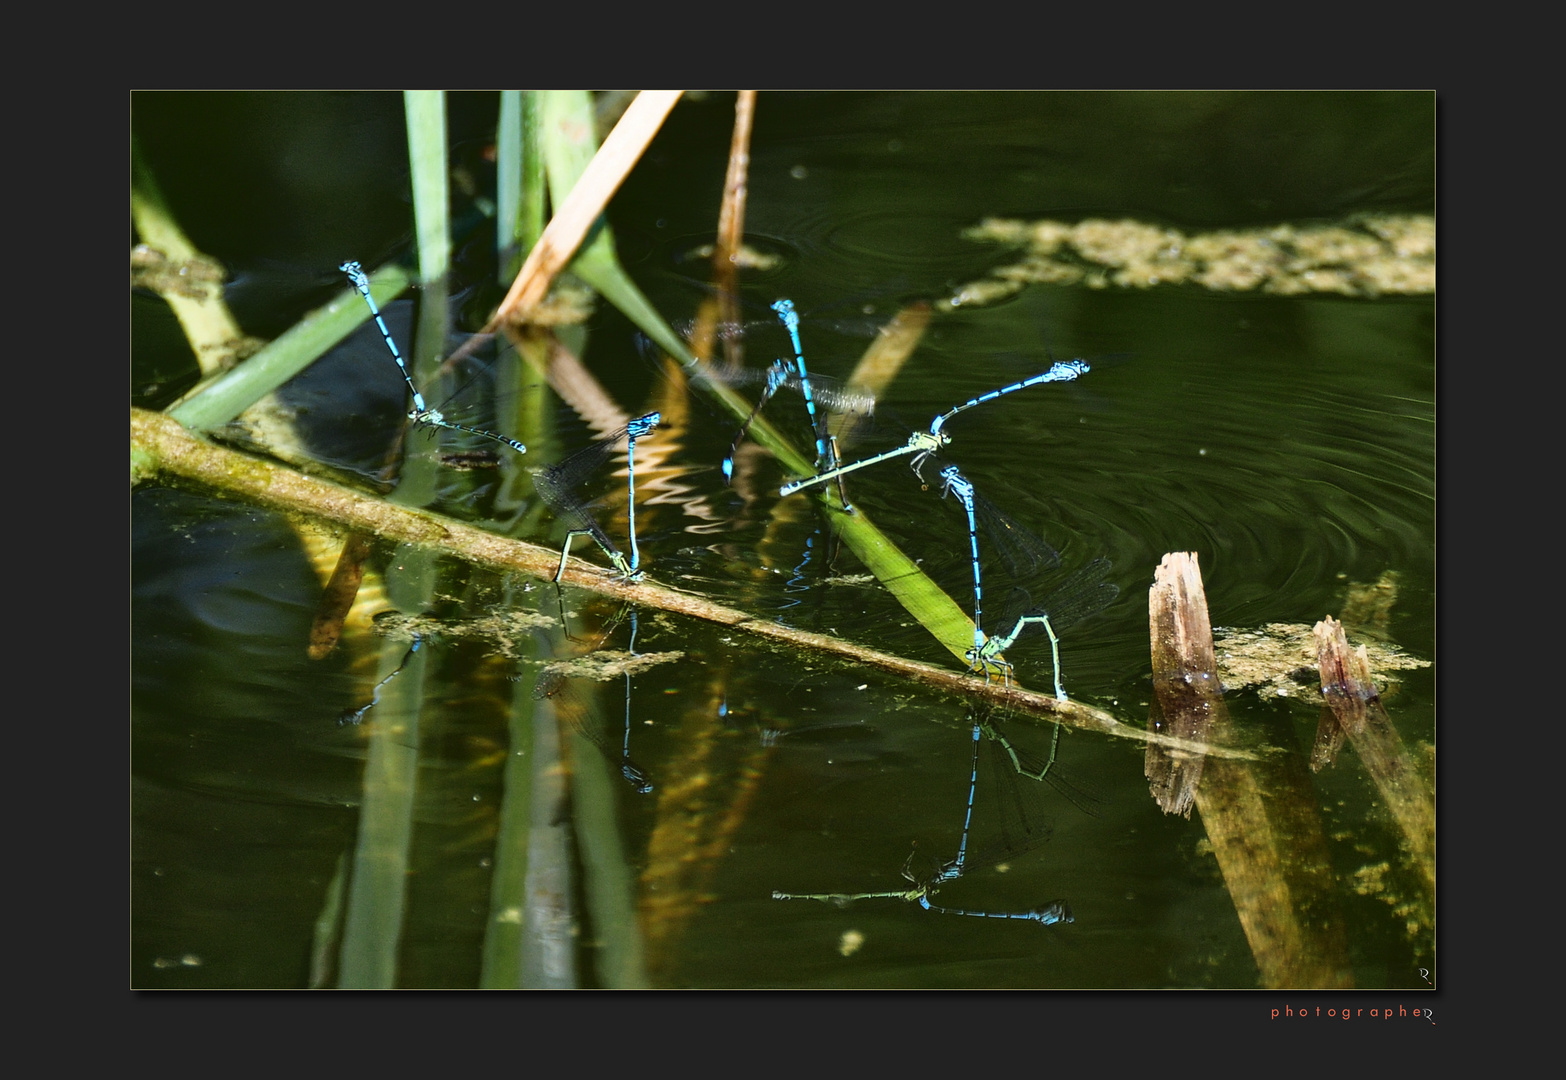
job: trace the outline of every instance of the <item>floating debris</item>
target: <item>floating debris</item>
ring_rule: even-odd
[[[779,255],[762,251],[742,243],[733,256],[732,261],[737,268],[764,271],[772,270],[781,264],[782,259]],[[685,262],[711,260],[716,250],[715,245],[709,243],[697,246],[684,254],[679,261]]]
[[[609,650],[598,650],[582,656],[553,661],[545,665],[540,675],[540,682],[549,676],[607,682],[622,676],[635,676],[655,667],[685,658],[685,652],[680,650],[655,653],[637,653]]]
[[[1022,260],[994,269],[990,278],[961,285],[945,302],[946,307],[980,307],[1003,300],[1027,283],[1081,284],[1091,288],[1149,288],[1161,285],[1195,285],[1218,291],[1255,291],[1278,295],[1333,293],[1354,297],[1435,293],[1435,218],[1427,215],[1366,215],[1333,225],[1277,225],[1264,228],[1193,234],[1131,220],[1089,219],[1073,224],[1050,220],[988,219],[961,234],[967,239],[1024,248]]]
[[[480,639],[490,644],[496,654],[509,659],[525,659],[531,655],[534,630],[558,625],[556,619],[534,611],[522,610],[507,611],[470,619],[444,619],[389,610],[376,615],[372,623],[375,633],[396,640],[412,640],[418,636],[445,640],[462,639]]]
[[[1255,629],[1215,627],[1213,632],[1219,676],[1226,692],[1255,686],[1263,701],[1283,697],[1319,704],[1321,700],[1317,647],[1312,626],[1303,624],[1270,623]],[[1392,645],[1371,640],[1364,643],[1367,661],[1378,684],[1397,681],[1388,676],[1388,672],[1429,667],[1432,662],[1411,656]]]

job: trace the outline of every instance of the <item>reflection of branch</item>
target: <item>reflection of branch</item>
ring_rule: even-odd
[[[345,528],[367,531],[385,540],[434,547],[470,562],[549,581],[560,561],[557,551],[510,539],[436,515],[409,509],[304,475],[290,469],[197,440],[165,415],[132,409],[132,461],[138,476],[163,475],[195,482],[280,511],[314,515]],[[1042,715],[1078,728],[1220,756],[1253,758],[1249,752],[1204,746],[1151,733],[1122,723],[1108,713],[1078,702],[1059,702],[1051,695],[981,682],[971,676],[861,647],[831,636],[800,631],[657,584],[629,585],[614,581],[610,570],[569,559],[562,582],[599,594],[684,615],[747,632],[790,647],[822,653],[898,675],[963,697],[982,696],[1001,702],[1023,714]]]
[[[1353,986],[1343,918],[1336,900],[1331,865],[1306,771],[1294,756],[1263,763],[1180,761],[1149,748],[1147,770],[1156,794],[1171,796],[1165,812],[1186,811],[1194,800],[1265,986],[1272,988],[1320,988]],[[1177,731],[1224,739],[1231,727],[1219,686],[1209,616],[1197,558],[1193,552],[1165,554],[1149,594],[1155,689],[1164,719]]]
[[[1318,742],[1340,742],[1343,734],[1348,736],[1404,838],[1406,848],[1430,898],[1434,893],[1434,793],[1393,727],[1372,680],[1364,646],[1350,651],[1341,624],[1329,617],[1315,625],[1323,693],[1336,720],[1337,735],[1318,736]],[[1330,762],[1324,747],[1312,764],[1315,769]]]

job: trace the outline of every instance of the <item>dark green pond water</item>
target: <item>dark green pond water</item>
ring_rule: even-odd
[[[1166,817],[1149,796],[1143,744],[1072,730],[1061,737],[1059,767],[1097,793],[1093,816],[1042,784],[1020,781],[1052,836],[999,869],[978,867],[940,890],[940,905],[1013,913],[1066,899],[1071,925],[941,915],[893,898],[834,904],[771,895],[902,891],[908,853],[949,860],[962,830],[972,762],[968,701],[710,625],[642,610],[634,651],[685,655],[636,676],[630,688],[631,752],[655,786],[638,796],[589,747],[569,797],[533,823],[568,836],[563,959],[542,983],[727,988],[1253,988],[1261,975],[1199,814]],[[999,304],[939,315],[848,456],[890,448],[949,407],[1073,356],[1117,356],[1070,384],[1033,387],[956,417],[946,453],[985,495],[1058,548],[1067,567],[1105,556],[1119,599],[1061,639],[1065,689],[1131,724],[1146,725],[1152,692],[1145,593],[1165,552],[1199,552],[1213,624],[1244,629],[1341,615],[1350,586],[1397,580],[1378,637],[1415,658],[1434,661],[1434,297],[1270,294],[1180,286],[1096,287],[1033,283]],[[281,517],[203,494],[144,484],[132,498],[132,985],[146,988],[299,987],[341,976],[333,883],[360,841],[372,731],[400,725],[405,765],[416,778],[394,984],[411,988],[479,985],[508,799],[507,764],[518,752],[513,706],[562,643],[557,630],[525,631],[513,655],[469,624],[495,612],[537,612],[559,623],[555,588],[438,563],[429,570],[437,627],[361,725],[339,725],[403,659],[408,642],[357,631],[324,661],[305,656],[320,585],[298,533]],[[1402,94],[762,94],[756,114],[746,239],[779,262],[741,278],[748,299],[794,298],[815,371],[844,377],[868,344],[863,331],[910,299],[938,299],[1016,259],[1016,252],[961,235],[984,218],[1133,220],[1190,234],[1433,212],[1433,98]],[[230,268],[230,300],[247,332],[272,337],[343,286],[337,263],[402,256],[410,222],[400,96],[136,94],[132,125],[170,204],[195,243]],[[642,361],[632,326],[603,304],[577,340],[584,361],[627,414],[665,409],[662,455],[638,460],[637,534],[650,576],[762,616],[940,666],[957,664],[837,542],[812,502],[775,496],[784,475],[766,453],[744,452],[733,488],[717,471],[735,424],[683,396]],[[1417,914],[1397,832],[1352,746],[1309,781],[1327,843],[1355,986],[1420,990],[1434,977],[1434,929]],[[681,102],[610,211],[622,262],[671,322],[691,315],[703,267],[687,254],[712,236],[727,154],[732,94]],[[966,611],[973,592],[962,509],[896,460],[853,474],[852,499]],[[329,435],[394,438],[405,388],[370,328],[324,359],[305,398]],[[164,303],[138,292],[132,300],[135,403],[162,408],[196,374]],[[1240,687],[1225,699],[1236,732],[1308,758],[1320,709]],[[1434,742],[1434,668],[1399,671],[1387,715],[1416,757]],[[494,96],[449,98],[453,155],[482,192]],[[546,437],[525,464],[549,465],[590,437],[580,418],[542,389]],[[592,699],[616,749],[627,709],[625,680],[570,683],[570,696]],[[982,758],[973,843],[999,833],[1003,781]],[[1006,652],[1027,686],[1050,685],[1048,640],[1037,634]],[[567,590],[573,633],[591,640],[615,609]],[[584,487],[616,536],[625,524],[609,469]],[[801,441],[807,431],[799,398],[781,392],[767,414]],[[788,340],[774,324],[747,337],[751,358],[785,354]],[[1011,583],[986,560],[985,601],[1000,621]],[[1047,749],[1049,730],[1018,719],[1005,728],[1027,750]],[[564,529],[534,513],[522,537],[558,546]],[[629,620],[612,627],[603,648],[628,649]],[[374,570],[409,558],[388,548],[372,553]],[[396,304],[387,319],[402,334],[410,307]],[[322,435],[322,458],[353,457]]]

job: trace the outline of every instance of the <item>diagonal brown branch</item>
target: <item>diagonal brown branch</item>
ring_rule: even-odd
[[[311,514],[345,528],[367,531],[390,541],[433,546],[470,562],[549,581],[560,561],[556,551],[504,537],[427,512],[413,510],[302,474],[291,469],[198,440],[176,422],[161,414],[132,408],[132,450],[135,475],[145,478],[157,475],[192,481],[280,511]],[[1104,711],[1076,701],[1059,702],[1051,695],[976,680],[972,676],[871,649],[831,636],[800,631],[663,585],[618,583],[607,569],[571,559],[561,581],[602,595],[673,612],[749,633],[772,642],[833,657],[910,679],[954,695],[986,697],[1025,715],[1040,716],[1078,728],[1209,755],[1252,759],[1248,751],[1195,744],[1126,725]]]

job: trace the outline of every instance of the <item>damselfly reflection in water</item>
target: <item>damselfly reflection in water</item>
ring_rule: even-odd
[[[395,669],[379,680],[371,690],[370,700],[361,706],[344,709],[338,716],[339,726],[359,726],[380,703],[384,692],[409,666],[416,654],[437,654],[447,645],[456,646],[464,642],[479,642],[487,653],[519,661],[532,652],[532,641],[537,630],[556,626],[555,618],[524,608],[507,607],[473,618],[444,618],[389,609],[378,612],[371,621],[374,633],[393,642],[408,641],[409,646]]]
[[[1047,841],[1053,830],[1038,808],[1036,784],[1014,768],[1006,746],[988,719],[976,713],[971,719],[970,783],[956,855],[952,859],[938,863],[920,858],[917,846],[911,851],[899,874],[911,884],[909,889],[842,893],[790,893],[774,889],[773,899],[785,900],[809,899],[841,905],[860,899],[897,899],[936,913],[986,918],[1036,922],[1045,925],[1074,921],[1074,915],[1066,900],[1052,899],[1039,907],[1022,911],[996,911],[936,904],[932,899],[940,889],[976,868],[986,868],[1021,857]],[[989,829],[999,829],[981,842],[970,845],[976,794],[979,788],[981,742],[991,746],[986,781],[985,817],[994,817]]]
[[[975,722],[978,732],[993,744],[992,757],[1003,771],[1007,763],[1020,776],[1047,784],[1080,811],[1091,817],[1099,817],[1102,798],[1099,789],[1074,771],[1061,767],[1058,762],[1060,723],[1053,724],[1047,756],[1040,755],[1016,743],[1003,733],[992,717]]]
[[[632,679],[635,673],[684,657],[681,651],[647,654],[636,653],[635,645],[638,627],[636,609],[627,605],[607,621],[595,641],[577,655],[547,664],[539,676],[532,696],[537,700],[551,699],[576,730],[614,766],[628,785],[640,795],[653,791],[653,783],[646,771],[632,759],[630,751]],[[618,676],[624,679],[624,707],[623,722],[617,735],[611,735],[607,719],[595,705],[580,695],[566,690],[571,679],[584,679],[606,682]],[[602,647],[628,618],[630,629],[626,652],[607,651]]]
[[[630,756],[631,692],[634,675],[685,657],[683,651],[637,652],[637,610],[626,604],[604,623],[600,631],[580,650],[544,665],[535,682],[533,699],[555,701],[561,714],[612,763],[632,788],[643,793],[653,789],[648,775]],[[528,659],[535,653],[538,630],[560,626],[554,616],[527,609],[507,608],[470,618],[446,619],[391,610],[380,612],[373,621],[375,632],[394,640],[411,638],[411,644],[398,668],[375,684],[370,703],[342,712],[339,724],[359,724],[380,700],[385,687],[406,668],[416,652],[428,651],[433,642],[458,648],[465,644],[479,644],[485,653],[513,661],[518,667],[535,662]],[[585,695],[568,688],[572,680],[606,681],[624,680],[625,694],[623,721],[613,724],[614,732]],[[625,623],[630,622],[627,650],[623,652],[603,648]],[[524,676],[516,671],[508,677],[514,682]]]
[[[383,689],[401,673],[419,650],[424,639],[415,634],[410,646],[396,668],[377,683],[372,690],[370,701],[357,709],[351,708],[344,710],[338,717],[338,726],[359,725],[369,711],[379,704]]]

